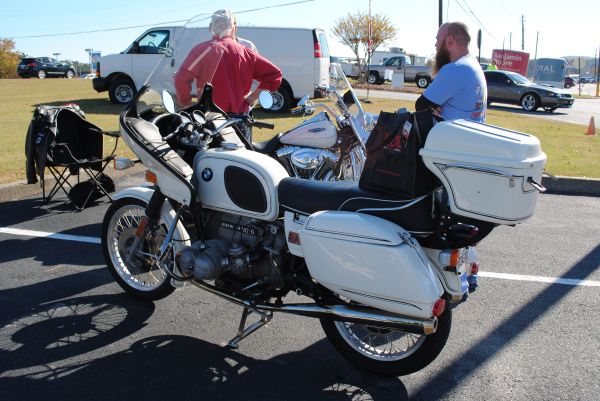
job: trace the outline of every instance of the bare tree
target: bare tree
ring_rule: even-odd
[[[339,39],[340,42],[348,46],[356,56],[358,63],[359,71],[364,71],[361,60],[365,58],[369,64],[373,53],[378,47],[395,38],[397,34],[397,28],[390,21],[387,17],[379,13],[371,16],[367,13],[359,11],[355,14],[348,14],[347,16],[336,21],[335,25],[332,29],[332,34]]]

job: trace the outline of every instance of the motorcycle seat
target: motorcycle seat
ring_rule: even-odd
[[[252,142],[252,146],[254,150],[260,153],[268,155],[273,153],[280,143],[280,137],[283,135],[280,133],[269,140],[261,142]]]
[[[376,216],[395,223],[416,235],[427,235],[432,234],[436,226],[435,218],[433,214],[434,196],[430,193],[416,198],[408,199],[398,196],[367,191],[359,187],[358,182],[350,181],[317,181],[291,177],[281,180],[278,187],[280,207],[284,210],[305,215],[309,215],[318,211],[326,210],[359,212]]]

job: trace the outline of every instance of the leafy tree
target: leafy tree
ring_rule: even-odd
[[[17,78],[18,76],[16,70],[21,57],[20,53],[14,51],[14,41],[11,39],[4,38],[0,40],[0,79],[9,78]]]
[[[348,46],[356,56],[359,64],[359,71],[363,71],[361,61],[364,57],[369,65],[373,53],[378,47],[395,38],[397,34],[397,29],[386,16],[378,13],[370,16],[366,13],[359,11],[355,14],[349,14],[345,17],[337,20],[335,25],[332,29],[332,34],[339,39],[340,42]]]

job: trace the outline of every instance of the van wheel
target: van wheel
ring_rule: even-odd
[[[135,88],[133,83],[129,80],[124,78],[118,78],[111,83],[109,87],[109,97],[111,101],[116,104],[126,104],[130,102],[133,97],[135,92]]]
[[[431,81],[432,80],[428,77],[420,76],[422,77],[417,77],[416,83],[418,87],[424,89],[428,87]]]
[[[292,107],[293,98],[291,92],[287,87],[282,85],[276,92],[273,92],[273,106],[269,110],[273,112],[277,112],[280,113],[288,111]]]

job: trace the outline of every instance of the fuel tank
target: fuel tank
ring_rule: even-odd
[[[271,157],[243,148],[232,150],[217,148],[198,153],[194,161],[194,174],[193,179],[198,192],[198,198],[204,207],[229,213],[270,221],[277,219],[279,211],[277,188],[282,179],[289,176],[283,166]]]
[[[305,121],[300,125],[290,130],[281,136],[280,142],[287,145],[291,145],[316,148],[329,148],[335,145],[337,140],[337,131],[335,126],[326,112],[322,112]]]

